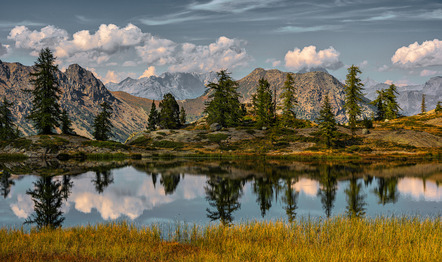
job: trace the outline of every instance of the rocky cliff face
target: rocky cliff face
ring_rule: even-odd
[[[297,91],[296,95],[298,101],[298,105],[295,110],[298,118],[314,120],[319,116],[319,112],[322,106],[324,98],[328,95],[335,115],[337,120],[342,123],[347,121],[347,117],[343,108],[345,96],[344,87],[338,80],[328,73],[319,71],[304,73],[291,73],[294,79],[294,83]],[[243,95],[243,102],[250,103],[252,95],[256,92],[256,88],[260,78],[265,78],[269,82],[271,87],[276,91],[277,101],[280,105],[281,101],[279,98],[283,90],[283,86],[288,73],[274,69],[270,70],[265,70],[261,68],[257,68],[244,78],[238,81],[239,85],[238,91]],[[374,109],[367,103],[371,102],[366,98],[360,105],[362,106],[363,115],[370,117]]]
[[[123,141],[133,132],[144,129],[146,125],[148,116],[146,112],[140,108],[131,106],[127,103],[117,98],[110,92],[105,87],[91,72],[84,69],[78,65],[72,65],[64,72],[60,71],[56,73],[62,92],[60,99],[60,104],[62,108],[67,110],[73,123],[74,130],[77,134],[92,138],[92,124],[95,117],[101,110],[100,104],[105,101],[109,103],[113,109],[114,114],[111,120],[114,126],[113,133],[115,140]],[[10,63],[0,62],[0,97],[6,96],[8,100],[12,101],[14,104],[12,111],[16,119],[15,121],[24,135],[30,135],[35,134],[32,124],[26,117],[29,113],[32,107],[32,98],[30,93],[24,91],[24,89],[32,89],[33,87],[30,83],[30,74],[34,68],[17,63]]]
[[[165,94],[170,93],[178,100],[189,99],[193,99],[202,95],[208,89],[204,86],[209,83],[217,80],[217,76],[215,72],[205,73],[170,73],[166,72],[159,76],[150,76],[152,77],[137,79],[127,78],[118,84],[112,83],[107,84],[107,88],[112,91],[122,91],[130,94],[134,96],[156,100],[161,100]]]

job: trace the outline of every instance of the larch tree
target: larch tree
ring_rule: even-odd
[[[34,66],[35,72],[30,75],[34,78],[30,81],[34,85],[34,89],[30,91],[33,96],[31,112],[27,118],[31,120],[34,124],[34,126],[39,134],[52,134],[55,128],[60,126],[60,117],[61,111],[58,102],[61,91],[55,75],[58,70],[58,66],[54,64],[56,59],[53,55],[49,48],[41,49],[38,59]]]
[[[159,124],[161,128],[166,129],[176,129],[180,127],[179,108],[179,106],[174,97],[171,93],[168,93],[163,96],[163,100],[160,102],[159,106],[160,110],[159,115]]]
[[[183,106],[182,106],[180,110],[180,122],[181,126],[184,126],[185,125],[187,120],[186,119],[187,115],[186,117],[186,112]]]
[[[68,111],[64,109],[61,114],[61,128],[62,134],[71,135],[75,135],[75,133],[73,129],[72,128],[72,122],[69,117]]]
[[[0,105],[0,139],[3,140],[8,140],[17,138],[19,136],[19,132],[17,128],[15,126],[13,122],[13,118],[12,113],[10,107],[12,107],[13,103],[8,101],[6,97],[4,97],[3,100]]]
[[[240,95],[237,91],[238,87],[238,83],[231,78],[229,74],[224,70],[222,70],[216,74],[218,74],[218,83],[209,83],[208,86],[213,92],[209,96],[210,101],[206,103],[206,107],[204,111],[207,115],[207,122],[210,124],[217,123],[224,127],[236,126],[244,115],[244,111],[242,106],[239,100]]]
[[[262,77],[259,81],[257,88],[257,92],[252,96],[252,100],[253,110],[256,117],[258,127],[269,127],[273,123],[275,116],[275,109],[269,82]]]
[[[287,78],[285,82],[284,81],[283,91],[280,96],[282,100],[282,107],[281,105],[282,113],[282,125],[285,126],[289,126],[293,124],[294,120],[296,117],[294,110],[297,103],[296,93],[296,89],[294,85],[294,80],[292,75],[291,74],[287,74]]]
[[[435,113],[439,113],[442,112],[441,102],[439,100],[438,102],[435,109]]]
[[[332,108],[329,99],[328,95],[324,98],[324,103],[320,111],[320,115],[318,119],[317,120],[319,123],[319,127],[321,135],[321,136],[325,142],[327,148],[331,148],[334,144],[335,136],[337,130],[335,116],[332,111]]]
[[[426,107],[425,94],[422,94],[421,110],[421,113],[424,114],[426,113]]]
[[[361,115],[361,108],[358,102],[361,102],[363,97],[362,90],[364,85],[361,80],[358,76],[361,72],[357,66],[352,65],[352,66],[348,68],[348,73],[346,77],[345,86],[345,92],[346,94],[344,107],[348,115],[349,121],[349,126],[353,135],[355,134],[357,117]]]
[[[385,106],[386,108],[385,101],[385,91],[383,90],[376,90],[377,95],[376,99],[369,103],[375,106],[377,110],[376,115],[376,119],[379,120],[384,120],[385,118],[385,110],[386,112]]]
[[[385,118],[390,119],[394,119],[398,117],[399,115],[399,110],[401,110],[401,109],[397,101],[397,94],[398,96],[397,87],[393,84],[391,84],[389,88],[385,91],[385,101],[386,99],[385,108]]]
[[[109,139],[112,135],[111,131],[113,126],[110,119],[111,119],[112,113],[112,109],[108,103],[104,102],[100,105],[102,109],[101,111],[96,117],[94,120],[93,127],[94,128],[93,135],[96,140],[100,140],[105,141]]]
[[[148,129],[151,130],[155,130],[157,125],[159,124],[158,121],[159,114],[156,108],[156,106],[155,101],[152,101],[151,109],[149,114],[148,123]]]

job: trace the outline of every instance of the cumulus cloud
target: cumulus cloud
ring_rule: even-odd
[[[154,66],[149,66],[147,70],[145,70],[141,76],[140,75],[139,79],[147,77],[145,78],[147,78],[151,76],[155,76],[156,74],[155,72],[156,70]]]
[[[441,74],[442,72],[431,70],[424,69],[424,71],[423,69],[420,73],[420,76],[424,77],[429,76],[438,75],[436,74]]]
[[[328,69],[335,70],[341,68],[344,64],[339,60],[340,53],[332,47],[322,50],[316,51],[316,46],[311,45],[303,48],[303,49],[296,48],[292,51],[288,51],[285,56],[285,66],[290,69],[297,70],[304,68],[316,68],[320,67]]]
[[[413,43],[408,46],[404,46],[396,50],[396,51],[391,60],[393,64],[405,68],[411,68],[433,66],[438,66],[442,65],[442,41],[435,39],[431,41],[426,41],[421,44],[417,42]]]
[[[177,43],[171,40],[155,36],[149,33],[144,33],[137,26],[130,24],[122,28],[112,24],[106,25],[102,24],[96,32],[85,30],[77,32],[70,37],[65,30],[49,26],[43,28],[39,31],[32,31],[24,26],[18,26],[11,30],[8,39],[15,41],[15,46],[19,48],[30,49],[33,55],[37,55],[41,48],[50,47],[63,66],[67,64],[76,63],[91,67],[121,64],[121,54],[127,54],[138,55],[142,61],[153,66],[163,66],[168,67],[169,71],[181,71],[185,72],[194,71],[202,72],[215,71],[227,68],[231,69],[240,66],[246,65],[250,58],[244,49],[245,41],[223,37],[219,37],[216,42],[205,45],[195,45],[191,43]],[[136,66],[135,62],[128,61],[122,65],[126,66]]]
[[[0,43],[0,57],[8,53],[8,47],[9,47],[8,45],[4,45]]]
[[[279,60],[274,59],[272,58],[273,59],[268,59],[264,62],[269,63],[271,63],[273,67],[276,67],[280,65],[281,63],[281,61]]]
[[[302,178],[294,184],[293,183],[292,188],[296,190],[297,192],[301,192],[301,191],[305,194],[312,197],[315,197],[319,188],[319,182],[311,179],[306,178]]]

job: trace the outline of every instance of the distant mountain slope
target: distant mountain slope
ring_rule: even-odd
[[[88,137],[92,137],[92,128],[93,120],[101,109],[100,104],[105,101],[109,103],[113,109],[114,113],[111,120],[114,126],[113,132],[114,138],[120,141],[124,141],[132,132],[145,128],[148,116],[146,112],[133,107],[111,94],[99,80],[95,78],[93,74],[77,65],[72,65],[64,72],[60,71],[56,73],[62,91],[60,102],[61,107],[67,110],[73,123],[73,127],[76,133]],[[0,97],[6,96],[8,100],[12,101],[14,104],[12,112],[20,129],[24,135],[31,135],[36,133],[30,121],[26,119],[32,107],[31,103],[32,99],[31,94],[22,90],[34,88],[29,82],[32,68],[18,63],[6,63],[0,61]]]
[[[428,111],[435,108],[438,101],[442,101],[442,76],[438,76],[430,79],[423,85],[414,85],[402,86],[398,87],[399,94],[397,99],[399,104],[402,109],[400,113],[407,116],[415,115],[421,113],[421,108],[422,94],[426,94],[426,106]],[[387,89],[390,85],[383,83],[379,83],[370,79],[365,80],[364,93],[366,93],[366,97],[373,101],[377,97],[376,90]]]
[[[344,87],[336,78],[326,72],[318,71],[304,73],[291,73],[294,79],[294,83],[297,90],[298,105],[295,110],[298,117],[303,119],[314,120],[319,116],[319,112],[323,103],[324,98],[328,95],[333,108],[333,112],[336,116],[337,120],[342,123],[348,121],[343,108],[345,96]],[[261,68],[257,68],[245,77],[238,81],[239,85],[238,91],[243,95],[243,101],[250,104],[252,95],[256,92],[256,87],[260,78],[267,79],[271,87],[276,89],[278,102],[280,105],[280,95],[283,90],[283,86],[288,73],[274,69],[270,70],[265,70]],[[363,115],[369,117],[374,110],[372,106],[368,104],[370,100],[366,99],[361,103]]]
[[[178,100],[198,98],[208,89],[204,86],[209,83],[217,80],[217,74],[213,72],[207,73],[170,73],[166,72],[159,76],[150,76],[152,77],[137,79],[127,78],[118,84],[114,83],[110,83],[106,85],[109,90],[114,91],[122,91],[139,97],[157,100],[161,100],[165,94],[170,93]]]

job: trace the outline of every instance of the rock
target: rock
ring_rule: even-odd
[[[218,123],[214,123],[210,125],[210,131],[214,132],[216,131],[220,131],[222,128],[222,126]]]
[[[267,127],[263,126],[265,127],[260,128],[263,130],[267,130]]]
[[[363,128],[365,129],[362,129],[362,134],[365,135],[370,134],[370,132],[367,128]]]

